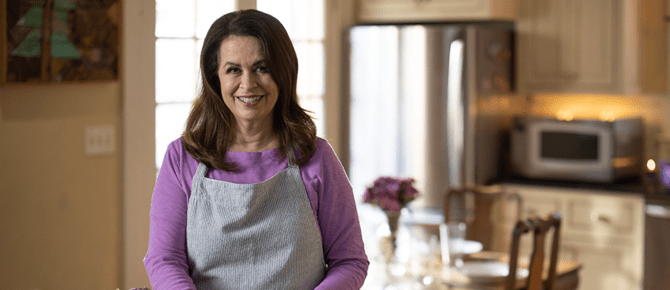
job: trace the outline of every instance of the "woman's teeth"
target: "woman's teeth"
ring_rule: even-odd
[[[261,96],[257,96],[259,97],[238,97],[238,99],[245,103],[252,103],[256,101],[257,101],[263,97]]]

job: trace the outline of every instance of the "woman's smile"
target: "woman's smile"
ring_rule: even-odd
[[[252,106],[260,100],[260,99],[265,96],[239,96],[237,98],[249,106]]]

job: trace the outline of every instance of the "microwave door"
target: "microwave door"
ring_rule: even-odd
[[[531,149],[532,156],[531,163],[535,169],[532,174],[539,174],[543,177],[598,182],[607,182],[612,180],[611,158],[612,154],[612,135],[607,125],[580,126],[575,123],[551,122],[533,127],[531,137]]]

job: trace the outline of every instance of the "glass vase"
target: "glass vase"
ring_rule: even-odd
[[[387,218],[387,221],[390,233],[388,236],[382,238],[381,243],[381,252],[384,257],[387,264],[395,260],[397,245],[398,228],[399,224],[400,217],[401,211],[389,211],[385,210],[384,212]]]

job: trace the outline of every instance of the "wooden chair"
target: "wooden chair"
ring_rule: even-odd
[[[517,193],[505,190],[504,188],[492,186],[480,186],[482,187],[459,188],[448,190],[445,195],[444,212],[445,222],[456,221],[467,223],[466,239],[481,242],[485,251],[494,250],[494,234],[491,234],[495,231],[493,219],[499,218],[493,216],[493,207],[496,202],[500,201],[510,205],[512,216],[509,217],[509,222],[512,223],[519,220],[522,206],[522,199]],[[503,249],[507,249],[506,245]]]
[[[556,278],[556,271],[558,255],[560,234],[561,217],[560,213],[555,213],[543,218],[532,218],[518,222],[514,229],[511,243],[509,275],[506,282],[505,289],[510,290],[515,289],[520,239],[522,234],[533,233],[533,248],[529,263],[529,274],[525,289],[530,290],[538,290],[542,289],[549,290],[553,290]],[[552,240],[550,257],[547,280],[543,284],[542,277],[545,255],[545,239],[547,232],[552,228],[554,228]]]

